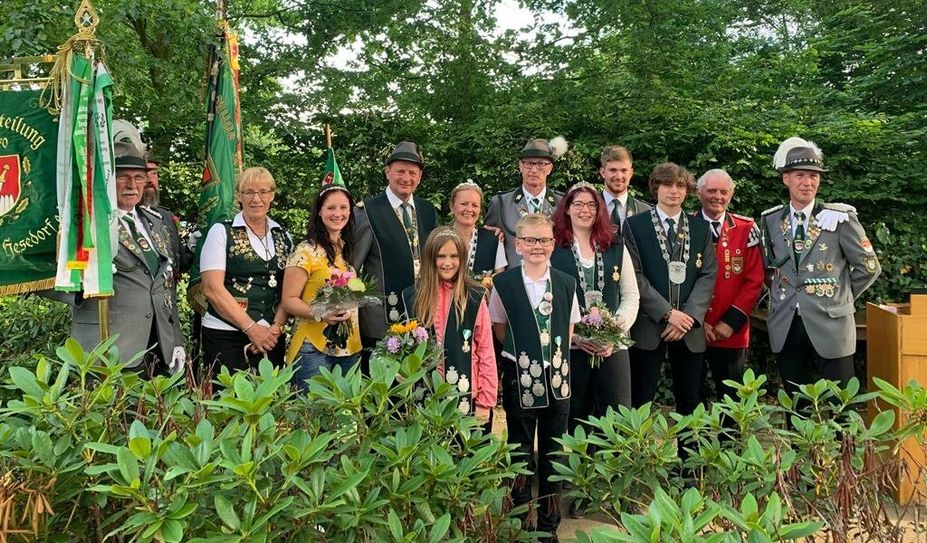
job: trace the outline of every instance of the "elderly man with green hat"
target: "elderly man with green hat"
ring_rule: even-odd
[[[816,198],[822,172],[826,174],[820,149],[813,143],[794,136],[783,142],[774,156],[774,163],[789,193],[789,203],[763,211],[760,223],[767,274],[771,276],[768,327],[771,349],[776,355],[785,390],[791,394],[802,384],[813,382],[818,376],[845,384],[854,374],[853,356],[856,348],[855,300],[874,283],[881,270],[877,256],[852,206],[838,203],[824,203]]]
[[[353,266],[364,276],[370,277],[376,287],[376,292],[384,301],[383,305],[370,306],[360,309],[360,328],[362,342],[365,348],[371,347],[384,336],[389,325],[402,321],[403,310],[401,298],[402,291],[416,282],[421,262],[421,251],[426,239],[437,223],[437,211],[431,203],[414,195],[421,181],[425,161],[416,143],[404,140],[397,145],[387,158],[384,172],[388,185],[383,192],[367,198],[356,205],[355,213]]]
[[[509,269],[522,265],[522,259],[515,249],[515,226],[521,217],[529,213],[540,213],[550,216],[563,194],[547,188],[547,182],[555,161],[566,152],[568,145],[564,138],[559,136],[549,141],[538,138],[528,140],[521,152],[519,163],[519,169],[522,179],[522,185],[509,191],[498,194],[492,198],[488,207],[485,224],[502,230],[505,237],[505,250]]]

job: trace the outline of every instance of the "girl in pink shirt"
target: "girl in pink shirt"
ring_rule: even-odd
[[[459,410],[465,414],[473,414],[482,424],[487,422],[492,408],[496,405],[498,382],[495,356],[493,348],[491,324],[483,288],[468,277],[462,264],[467,254],[463,239],[457,231],[448,227],[439,227],[432,231],[424,246],[418,283],[402,292],[407,315],[433,331],[437,341],[444,351],[444,358],[438,369],[449,384],[455,385],[460,393]]]

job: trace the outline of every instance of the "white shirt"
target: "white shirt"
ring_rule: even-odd
[[[139,233],[149,244],[153,249],[154,245],[148,232],[146,223],[142,221],[138,213],[134,208],[130,211],[127,211],[117,208],[117,213],[120,220],[128,230],[128,221],[127,216],[131,216],[131,221],[132,219]]]
[[[531,204],[532,199],[537,199],[539,208],[543,207],[545,199],[546,193],[546,185],[542,190],[537,196],[532,195],[523,185],[522,188],[523,194],[526,200],[529,212],[534,212],[533,207]]]
[[[703,218],[709,223],[710,228],[714,233],[715,235],[720,236],[721,231],[725,222],[726,216],[726,211],[722,212],[722,213],[718,219],[713,219],[706,214],[703,208],[702,213]],[[710,223],[719,222],[718,231],[714,232],[714,226]]]
[[[216,223],[211,226],[202,247],[200,258],[200,268],[201,272],[210,271],[225,271],[227,262],[226,246],[227,242],[226,229],[222,223]],[[275,257],[275,249],[272,237],[270,233],[273,228],[280,228],[280,225],[268,217],[268,231],[263,240],[254,233],[251,228],[246,228],[250,243],[254,251],[261,259],[267,261]],[[206,328],[234,331],[239,330],[207,312],[203,317],[202,324]],[[243,215],[240,211],[234,218],[232,222],[232,227],[240,227],[245,226]],[[264,325],[269,324],[262,318],[258,323]]]
[[[627,191],[616,197],[611,194],[608,190],[603,190],[602,195],[607,207],[608,214],[611,215],[614,210],[614,206],[620,204],[619,211],[619,216],[622,222],[627,219],[626,218],[627,209],[626,208],[629,195]]]
[[[801,212],[804,213],[804,221],[806,236],[807,234],[807,229],[813,210],[815,202],[813,198],[809,205],[801,209],[796,209],[790,203],[790,220],[792,237],[794,237],[798,222],[794,214]]]
[[[392,191],[390,187],[387,187],[385,191],[388,200],[391,206],[397,213],[401,213],[400,205],[404,203],[408,203],[411,207],[411,211],[415,210],[415,204],[414,199],[411,195],[408,200],[409,201],[404,201]]]
[[[621,326],[624,331],[628,332],[636,320],[639,311],[640,295],[636,279],[636,275],[633,272],[633,262],[627,247],[623,247],[623,252],[621,269],[625,271],[619,278],[619,283],[620,303],[615,313],[619,316],[623,317],[624,321]],[[583,267],[588,269],[592,267],[594,263],[594,259],[580,256],[580,262]],[[622,350],[627,350],[627,347],[622,345],[618,348]]]
[[[673,224],[674,231],[678,233],[679,224],[679,220],[681,215],[681,211],[672,216],[668,216],[658,205],[656,209],[662,225],[663,225],[665,233],[668,235],[669,229],[669,224],[667,223],[667,219],[673,219],[674,223]]]

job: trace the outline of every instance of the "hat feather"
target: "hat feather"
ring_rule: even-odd
[[[129,154],[136,156],[144,156],[146,148],[145,144],[142,140],[139,130],[131,123],[122,119],[115,119],[112,124],[114,147],[114,152],[116,156],[123,156]]]
[[[793,149],[799,147],[811,147],[813,144],[797,136],[794,136],[787,139],[781,143],[774,156],[774,167],[777,169],[784,167],[788,153]]]
[[[562,136],[557,136],[549,141],[548,145],[551,155],[554,160],[558,159],[566,153],[568,149],[568,143],[566,139]]]

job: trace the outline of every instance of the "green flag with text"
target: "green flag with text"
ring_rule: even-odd
[[[38,105],[41,91],[35,90],[0,91],[0,255],[0,294],[15,294],[49,288],[53,285],[56,271],[56,239],[58,231],[56,183],[56,158],[58,127],[54,117],[45,109]]]

